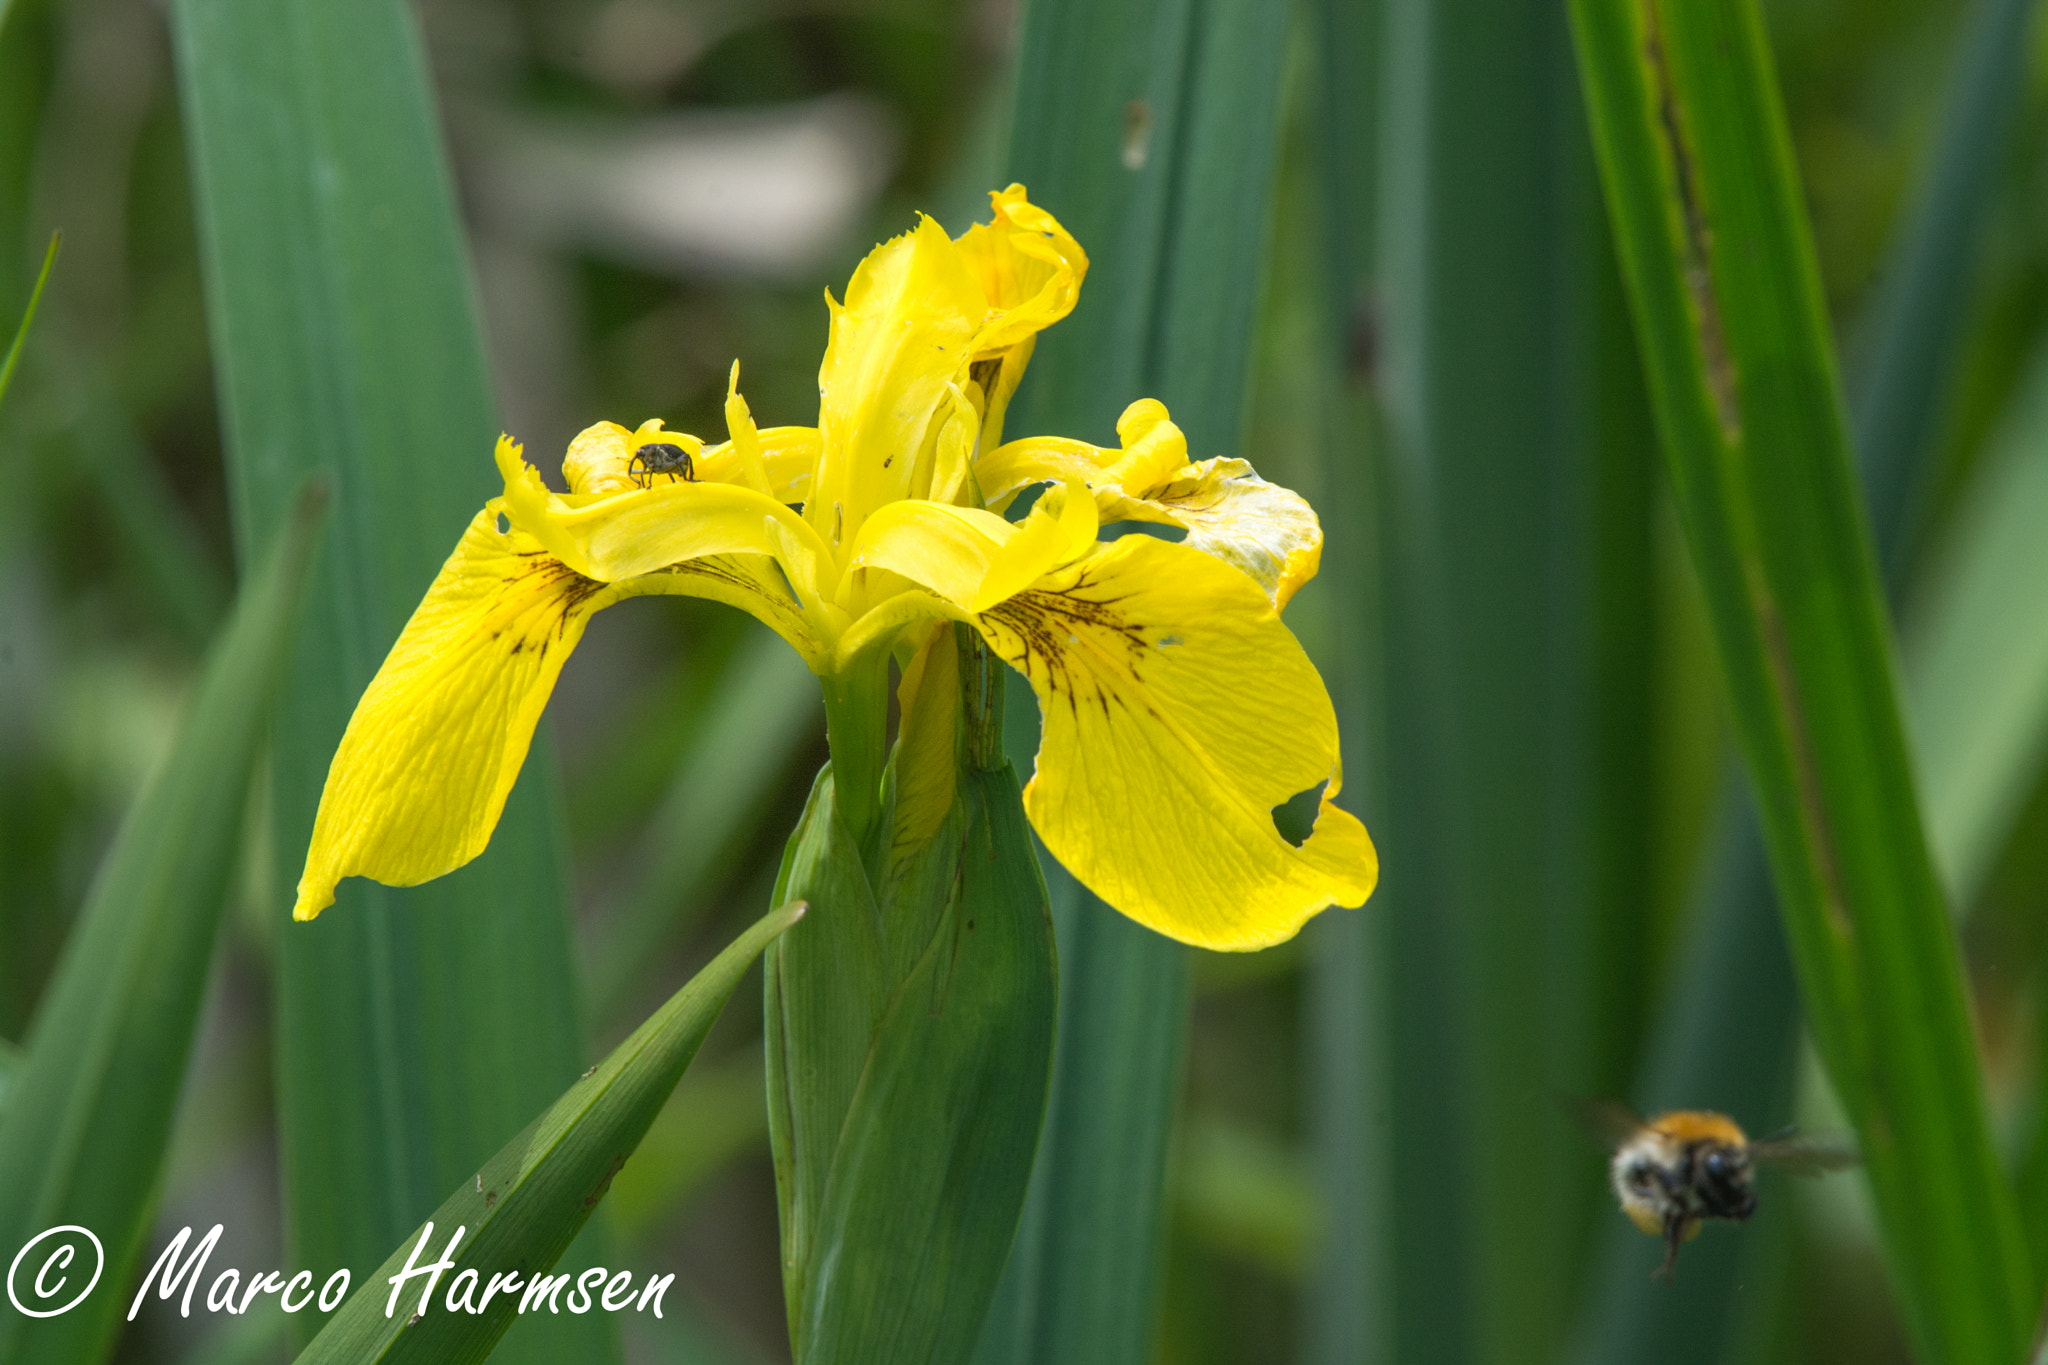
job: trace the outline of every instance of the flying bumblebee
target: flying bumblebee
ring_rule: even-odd
[[[1646,1121],[1616,1102],[1574,1102],[1580,1120],[1611,1146],[1610,1180],[1621,1209],[1641,1231],[1663,1239],[1666,1254],[1652,1278],[1671,1279],[1680,1245],[1697,1234],[1705,1219],[1747,1220],[1756,1208],[1755,1169],[1760,1163],[1809,1177],[1855,1166],[1860,1158],[1844,1141],[1796,1136],[1791,1129],[1753,1142],[1734,1121],[1717,1112],[1698,1110],[1671,1111]]]

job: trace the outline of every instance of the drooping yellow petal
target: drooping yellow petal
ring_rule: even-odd
[[[590,615],[616,597],[618,590],[577,576],[526,536],[501,534],[489,509],[473,522],[358,704],[327,776],[293,916],[310,920],[333,901],[335,885],[346,875],[366,875],[391,885],[414,885],[453,870],[483,852],[522,763],[545,701]]]
[[[1124,914],[1181,941],[1216,949],[1252,949],[1283,941],[1323,907],[1361,905],[1377,881],[1376,855],[1361,823],[1332,803],[1338,784],[1337,732],[1332,706],[1316,672],[1264,593],[1245,574],[1188,547],[1133,535],[1103,547],[975,618],[992,649],[1028,678],[1040,700],[1044,726],[1035,774],[1025,791],[1026,811],[1050,850],[1090,889]],[[1302,847],[1290,846],[1273,824],[1273,808],[1327,780],[1317,823]]]
[[[736,604],[762,618],[816,662],[824,653],[763,560],[756,570],[743,555],[701,559],[610,585],[578,575],[522,531],[499,531],[500,508],[494,502],[474,520],[360,700],[329,770],[294,914],[307,920],[331,903],[340,878],[361,874],[391,885],[413,885],[456,869],[484,851],[530,745],[532,734],[563,665],[593,613],[626,597],[648,594],[699,596]]]
[[[976,476],[991,507],[1002,508],[1019,491],[1038,482],[1079,478],[1092,488],[1102,520],[1138,520],[1173,525],[1188,531],[1184,544],[1229,563],[1253,578],[1281,608],[1318,570],[1322,538],[1315,512],[1299,494],[1261,479],[1245,460],[1221,457],[1187,464],[1185,438],[1156,400],[1141,400],[1128,408],[1117,426],[1124,448],[1111,450],[1064,438],[1026,438],[987,453],[976,465]]]

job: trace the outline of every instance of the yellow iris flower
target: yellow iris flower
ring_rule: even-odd
[[[734,378],[725,409],[731,439],[715,447],[651,421],[634,431],[600,422],[575,438],[562,465],[569,493],[552,493],[508,438],[495,452],[505,489],[473,520],[360,702],[329,771],[294,912],[317,916],[344,875],[412,886],[460,867],[485,849],[560,669],[593,612],[632,595],[711,597],[752,612],[789,642],[824,683],[841,811],[858,833],[880,813],[881,731],[890,658],[906,666],[894,827],[951,800],[951,776],[900,772],[919,726],[913,713],[927,645],[947,622],[966,622],[1036,690],[1044,727],[1025,811],[1050,851],[1105,902],[1164,935],[1214,949],[1252,949],[1284,940],[1326,905],[1360,906],[1376,883],[1376,855],[1362,824],[1338,806],[1338,734],[1330,699],[1279,610],[1318,565],[1320,530],[1308,504],[1231,458],[1189,463],[1185,439],[1156,401],[1135,402],[1119,421],[1120,450],[1049,437],[1001,443],[1003,415],[1040,331],[1072,310],[1088,262],[1061,225],[1014,186],[993,195],[994,218],[953,240],[930,218],[869,254],[831,310],[817,427],[756,428]],[[1298,848],[1275,829],[1274,806],[1326,781],[1317,822]],[[1099,542],[1103,520],[1157,521],[1186,529],[1181,543],[1136,534]],[[1018,524],[1000,514],[1022,490],[1052,485]],[[951,744],[933,745],[933,764],[950,774]]]

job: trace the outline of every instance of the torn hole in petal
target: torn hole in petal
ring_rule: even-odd
[[[1276,830],[1287,843],[1296,848],[1301,847],[1311,835],[1320,812],[1323,795],[1329,785],[1328,779],[1298,793],[1272,808],[1272,819]]]

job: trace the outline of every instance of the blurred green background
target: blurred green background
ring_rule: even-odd
[[[1703,1051],[1757,1096],[1749,1127],[1829,1126],[1833,1101],[1779,1019],[1792,1005],[1773,920],[1711,980],[1713,907],[1748,895],[1734,765],[1712,641],[1670,509],[1605,232],[1561,8],[1336,0],[1271,9],[1289,37],[1242,444],[1262,475],[1310,495],[1331,539],[1324,574],[1289,610],[1346,710],[1352,779],[1389,871],[1367,911],[1325,915],[1297,942],[1253,956],[1195,955],[1192,1021],[1170,1151],[1155,1358],[1171,1362],[1558,1359],[1880,1362],[1907,1358],[1859,1177],[1804,1189],[1767,1177],[1755,1223],[1707,1229],[1670,1288],[1648,1282],[1657,1254],[1607,1204],[1599,1150],[1564,1127],[1559,1092],[1708,1104],[1657,1079]],[[762,424],[810,422],[827,317],[818,293],[921,208],[960,231],[1004,178],[1019,11],[1007,1],[429,0],[419,8],[465,218],[504,425],[544,468],[584,424],[655,417],[716,440],[731,360]],[[0,432],[0,1042],[19,1043],[114,826],[163,751],[235,576],[190,190],[163,8],[149,0],[13,0],[0,26],[0,320],[17,318],[52,227],[65,247]],[[1948,299],[1895,552],[1915,724],[1944,738],[1940,664],[1915,665],[1968,554],[2048,453],[2041,352],[2048,316],[2048,38],[2019,5],[1927,0],[1777,0],[1765,6],[1855,417],[1867,411],[1888,283],[1951,118],[1970,27],[2020,15],[2010,133],[1984,140],[1986,190]],[[573,860],[584,1000],[593,1044],[607,1047],[764,908],[780,847],[824,750],[814,684],[752,620],[696,601],[643,599],[601,617],[567,668],[553,705]],[[627,1327],[629,1360],[745,1363],[785,1359],[757,1016],[744,990],[608,1200],[618,1263],[678,1271],[683,1312]],[[2048,1254],[2048,1174],[2039,1155],[2048,820],[2035,687],[2006,700],[2020,714],[1948,838],[1942,794],[1927,798],[1959,918],[1996,1131],[2020,1169],[2037,1260]],[[282,1256],[270,1049],[273,938],[295,869],[273,866],[252,837],[175,1133],[158,1229],[227,1224],[226,1263],[275,1266]],[[123,1336],[121,1362],[287,1358],[267,1326],[148,1310]],[[1470,1214],[1473,1161],[1506,1150],[1544,1190],[1536,1224]],[[2018,654],[2048,630],[2048,603],[2020,598],[1991,629]],[[1707,1008],[1733,1025],[1689,1033],[1673,1018]]]

